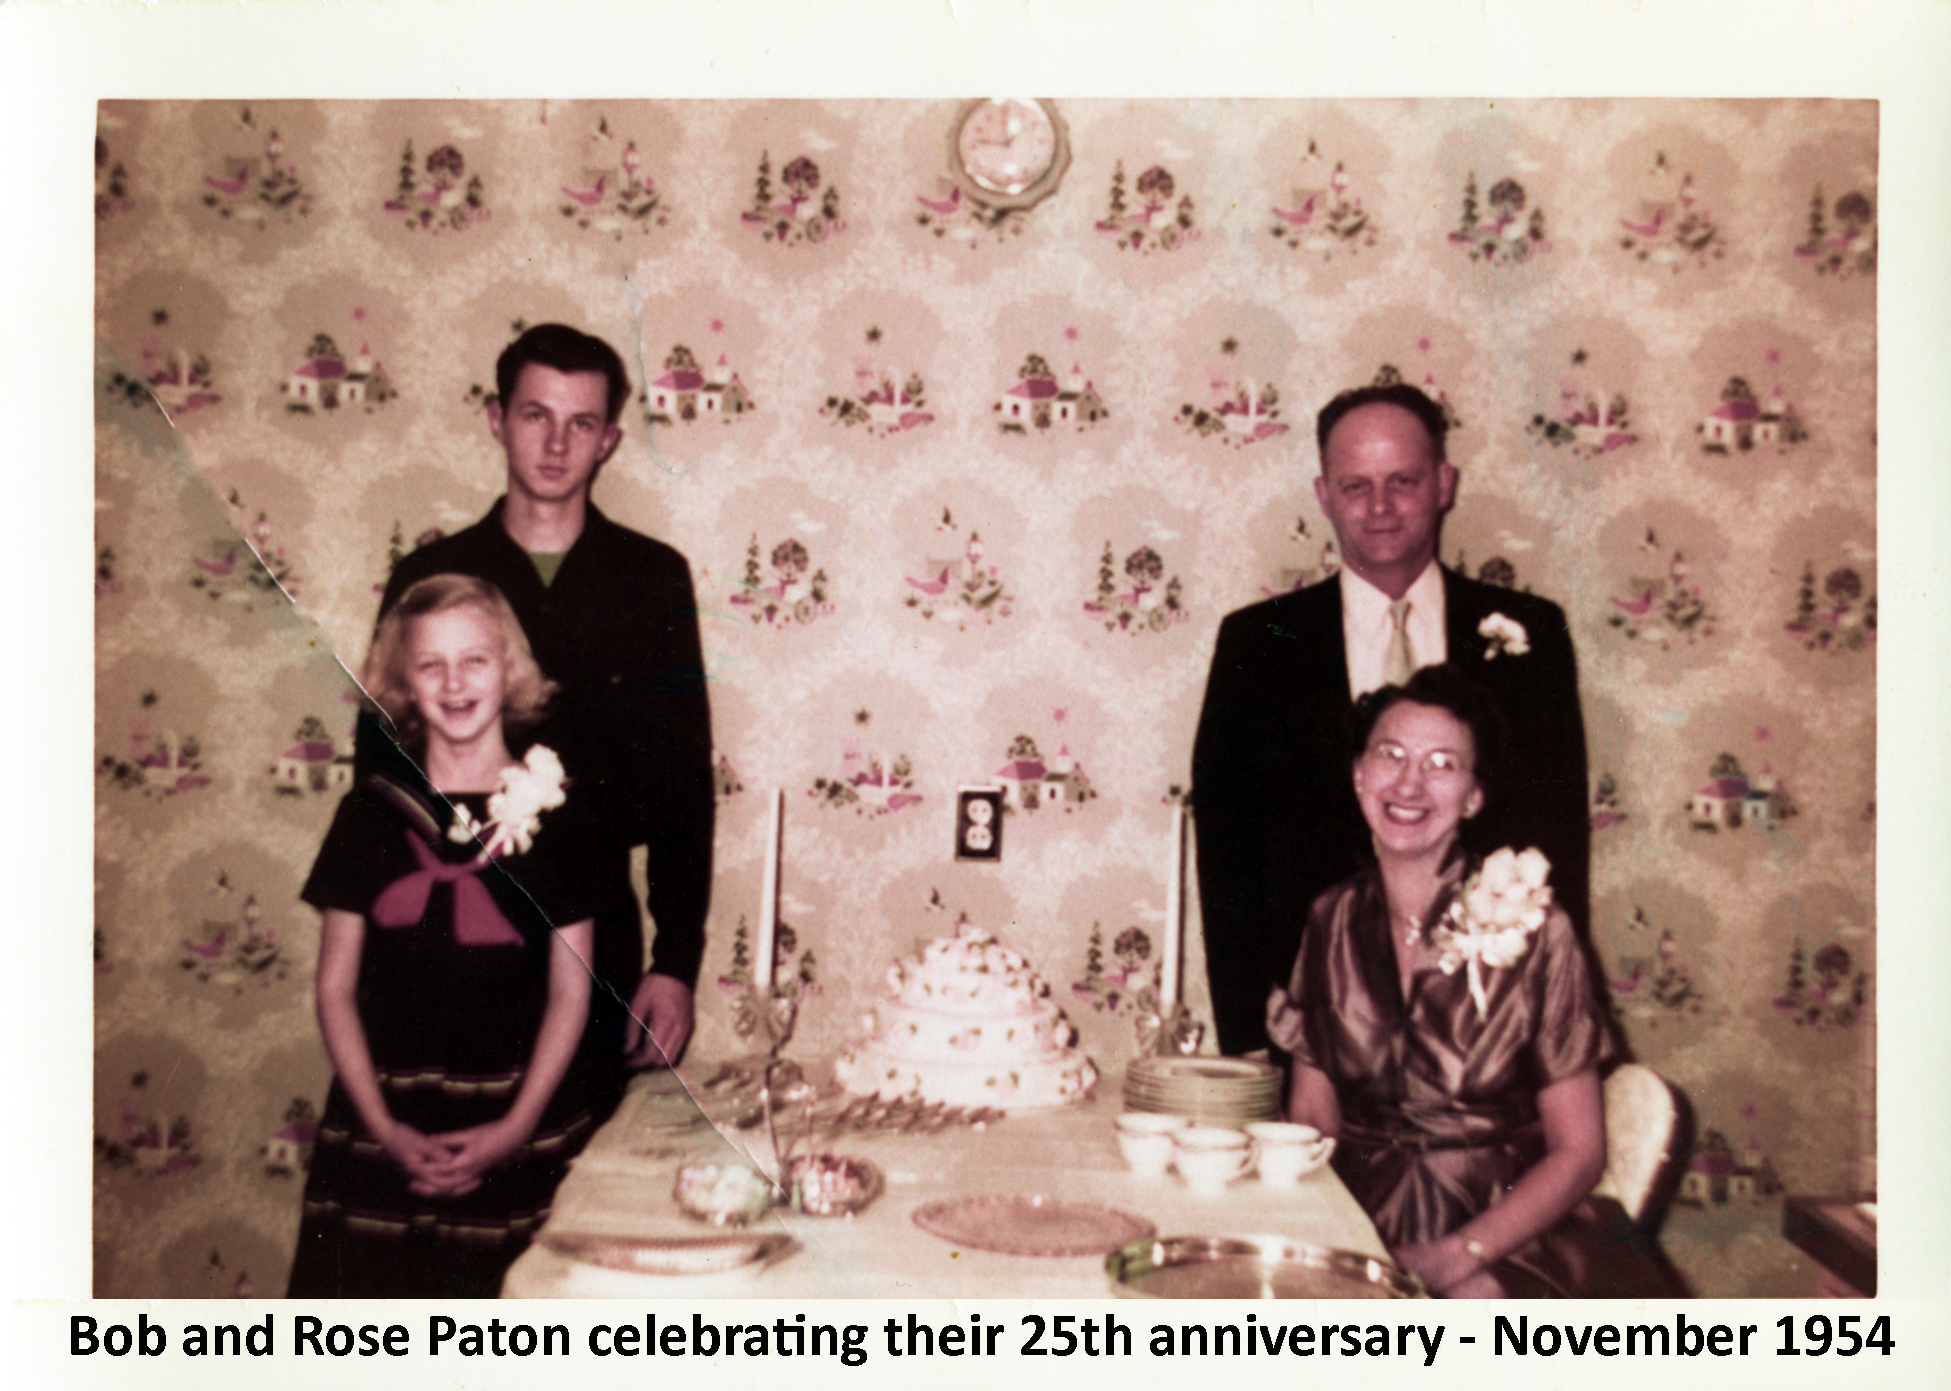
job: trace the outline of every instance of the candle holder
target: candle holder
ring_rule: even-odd
[[[1190,1056],[1196,1053],[1203,1042],[1204,1025],[1195,1019],[1182,1003],[1174,1002],[1161,1007],[1155,993],[1148,988],[1140,993],[1134,1018],[1139,1056]]]
[[[790,1152],[782,1152],[777,1138],[776,1109],[781,1096],[804,1099],[807,1111],[803,1128],[810,1137],[811,1089],[804,1086],[802,1069],[794,1062],[779,1055],[794,1033],[799,1003],[800,981],[761,986],[745,981],[732,1001],[734,1031],[739,1038],[751,1041],[762,1058],[759,1098],[772,1157],[772,1172],[768,1176],[776,1195],[785,1195]]]
[[[734,1033],[742,1040],[749,1040],[757,1051],[774,1060],[791,1037],[795,1027],[801,983],[796,979],[786,983],[761,986],[749,981],[740,982],[731,1000]]]

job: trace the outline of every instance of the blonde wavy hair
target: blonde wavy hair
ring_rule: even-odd
[[[516,615],[500,590],[493,583],[471,576],[443,572],[413,583],[380,619],[363,670],[363,684],[370,700],[395,727],[402,742],[417,743],[424,736],[424,723],[412,699],[406,668],[409,626],[418,618],[452,609],[475,607],[490,617],[501,636],[506,676],[502,712],[504,727],[514,733],[538,723],[559,687],[543,674]]]

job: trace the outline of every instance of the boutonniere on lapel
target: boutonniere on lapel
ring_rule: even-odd
[[[477,861],[483,863],[503,855],[527,853],[540,826],[541,813],[564,805],[567,776],[558,756],[544,745],[535,745],[528,752],[523,763],[503,770],[487,805],[488,821],[477,823],[464,806],[454,805],[455,821],[447,830],[448,839],[459,845],[482,838],[485,832],[493,831]]]
[[[1519,853],[1508,846],[1493,853],[1466,883],[1443,919],[1431,927],[1430,938],[1439,955],[1438,965],[1446,976],[1467,966],[1469,985],[1480,1023],[1486,1019],[1487,997],[1482,976],[1483,969],[1513,965],[1529,951],[1531,935],[1545,922],[1553,897],[1546,882],[1550,867],[1547,857],[1534,847]]]
[[[1520,656],[1529,653],[1528,635],[1522,625],[1500,612],[1490,614],[1481,622],[1477,630],[1488,642],[1484,655],[1486,661],[1494,659],[1501,654]]]

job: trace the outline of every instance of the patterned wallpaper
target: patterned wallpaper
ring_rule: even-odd
[[[684,551],[700,592],[720,771],[718,869],[694,1058],[734,1052],[723,978],[757,909],[766,788],[788,790],[784,912],[808,987],[796,1050],[836,1048],[901,952],[968,912],[1032,958],[1112,1076],[1131,1047],[1131,995],[1157,968],[1171,802],[1182,794],[1214,630],[1225,611],[1332,573],[1337,557],[1311,493],[1313,411],[1337,389],[1396,373],[1449,404],[1463,482],[1442,557],[1476,576],[1552,596],[1573,619],[1591,743],[1595,934],[1614,1004],[1638,1053],[1686,1090],[1723,1166],[1769,1167],[1797,1191],[1845,1189],[1874,1154],[1876,108],[1873,103],[1682,101],[1056,102],[1071,158],[1051,196],[1027,208],[975,197],[947,163],[959,102],[103,103],[97,144],[96,1291],[107,1296],[280,1292],[326,1064],[309,1004],[317,916],[294,898],[345,777],[350,685],[390,561],[485,510],[502,472],[482,417],[495,355],[520,325],[565,319],[617,343],[641,392],[595,495],[607,513]],[[1000,865],[951,859],[956,787],[995,781],[1010,789]]]

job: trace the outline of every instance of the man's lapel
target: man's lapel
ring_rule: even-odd
[[[1469,671],[1481,666],[1488,648],[1488,642],[1478,629],[1490,610],[1484,602],[1482,588],[1471,583],[1446,566],[1441,568],[1445,597],[1445,619],[1447,659],[1451,665]]]
[[[1303,616],[1300,650],[1303,656],[1299,687],[1306,692],[1305,703],[1316,710],[1345,713],[1350,707],[1348,666],[1340,590],[1341,582],[1339,573],[1304,591],[1312,606]]]

